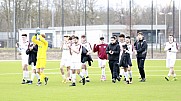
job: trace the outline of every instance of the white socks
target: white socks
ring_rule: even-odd
[[[82,74],[80,74],[84,76],[86,74],[86,70],[84,69],[82,69]]]
[[[129,77],[132,78],[132,71],[128,71]]]
[[[88,75],[88,68],[86,71],[85,69],[85,74],[87,78]]]
[[[121,74],[123,78],[124,75],[124,69],[120,69],[120,76]]]
[[[29,80],[29,71],[23,71],[23,79],[25,80]]]
[[[66,79],[66,76],[64,75],[62,75],[63,80]]]
[[[36,74],[33,72],[32,71],[31,77],[31,81],[33,81]]]
[[[126,80],[130,80],[128,78],[128,72],[124,72],[124,77],[125,75]]]
[[[76,81],[76,74],[72,74],[72,82],[75,83]]]
[[[105,76],[105,67],[103,67],[101,68],[102,72],[102,75]]]

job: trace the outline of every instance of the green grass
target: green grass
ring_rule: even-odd
[[[97,67],[97,61],[95,61],[92,67],[89,67],[89,71],[91,82],[86,84],[84,87],[82,84],[77,83],[77,87],[69,87],[69,83],[63,84],[61,82],[61,78],[59,68],[59,62],[55,61],[51,61],[47,62],[47,67],[45,72],[49,78],[48,86],[43,85],[41,86],[36,86],[36,84],[30,85],[21,85],[22,73],[21,66],[21,62],[18,61],[14,62],[0,62],[0,101],[112,101],[168,101],[172,101],[176,100],[177,101],[181,99],[181,84],[181,68],[178,66],[181,66],[181,60],[177,60],[175,67],[178,77],[178,81],[171,81],[167,82],[164,78],[165,75],[167,75],[168,70],[165,66],[165,61],[161,60],[147,60],[145,65],[147,80],[145,83],[140,83],[138,78],[139,76],[135,61],[133,61],[133,84],[127,85],[122,81],[115,84],[111,82],[110,72],[108,66],[106,68],[107,81],[103,82],[100,81],[100,74],[101,72],[99,67]],[[77,75],[77,82],[79,78]],[[36,83],[36,78],[35,81]]]

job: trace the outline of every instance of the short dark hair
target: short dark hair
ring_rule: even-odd
[[[72,36],[71,38],[70,36],[68,40],[72,40]]]
[[[80,38],[77,36],[73,37],[78,40]]]
[[[100,37],[100,40],[104,40],[104,37]]]
[[[27,34],[23,34],[21,35],[27,37]]]
[[[125,35],[124,34],[120,34],[119,37],[121,37],[125,38]]]
[[[126,36],[126,38],[130,39],[130,36]]]
[[[173,34],[168,35],[174,37]]]
[[[81,38],[86,38],[86,35],[82,35]]]
[[[113,36],[117,38],[117,35],[113,35]]]
[[[138,36],[139,34],[142,35],[144,34],[142,32],[138,32]]]
[[[113,36],[110,38],[115,40],[116,38]]]

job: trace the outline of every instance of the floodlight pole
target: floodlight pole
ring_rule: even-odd
[[[15,36],[15,40],[14,38],[15,41],[15,43],[16,45],[16,37],[17,39],[16,30],[16,0],[14,0],[13,3],[13,31]],[[17,61],[17,50],[15,45],[15,61],[16,59]]]
[[[39,0],[38,5],[38,26],[40,29],[40,25],[41,21],[40,18],[41,17],[40,13],[41,15],[40,10],[40,0]]]
[[[131,36],[131,29],[132,21],[131,18],[132,20],[132,16],[131,13],[132,15],[131,8],[131,0],[130,0],[129,4],[130,8],[130,38]]]
[[[175,38],[175,0],[173,0],[173,35]]]
[[[107,42],[109,42],[109,0],[107,0]]]
[[[152,1],[152,5],[151,9],[152,7],[151,12],[152,12],[151,16],[152,20],[151,21],[151,37],[152,35],[151,42],[151,57],[153,60],[153,0]]]
[[[62,20],[61,18],[62,22],[62,39],[63,41],[64,29],[64,0],[62,0]]]
[[[85,18],[85,37],[87,33],[87,10],[86,12],[87,8],[86,10],[87,6],[87,1],[85,0],[85,14],[84,12],[85,16],[84,14]],[[86,38],[87,38],[87,37],[86,36]]]

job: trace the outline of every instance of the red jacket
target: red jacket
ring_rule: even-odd
[[[94,52],[98,52],[98,57],[101,59],[106,59],[107,60],[106,48],[109,46],[106,44],[100,44],[98,45],[94,44],[93,51]]]

